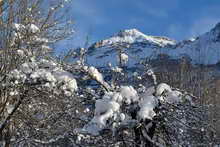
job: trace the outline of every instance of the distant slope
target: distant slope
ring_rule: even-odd
[[[167,49],[161,51],[164,53],[165,53],[174,58],[178,58],[182,56],[187,56],[191,59],[193,63],[199,64],[203,64],[207,65],[214,64],[218,63],[220,60],[220,23],[218,23],[211,31],[199,36],[193,40],[189,40],[183,41],[175,45],[177,46],[173,47],[174,50],[170,50],[170,48],[165,48]]]

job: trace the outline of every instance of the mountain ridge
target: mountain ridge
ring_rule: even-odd
[[[117,48],[121,48],[125,54],[133,58],[137,58],[142,59],[147,58],[154,59],[158,57],[159,55],[164,54],[168,56],[173,59],[179,59],[183,57],[187,57],[194,64],[206,64],[204,65],[217,64],[220,60],[220,22],[214,28],[207,32],[193,39],[184,40],[179,42],[176,41],[167,37],[159,36],[154,36],[146,35],[136,29],[131,29],[123,30],[115,34],[109,38],[97,42],[93,44],[89,47],[89,52],[92,57],[88,57],[88,62],[94,64],[96,58],[99,66],[105,66],[109,62],[116,64],[117,60]],[[137,61],[131,61],[134,59],[131,59],[128,64],[134,65],[137,64]]]

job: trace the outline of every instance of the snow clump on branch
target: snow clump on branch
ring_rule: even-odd
[[[157,85],[156,92],[154,87],[149,87],[142,95],[138,95],[137,91],[131,86],[121,86],[118,93],[117,91],[113,92],[108,92],[101,98],[103,99],[96,100],[95,107],[95,111],[94,116],[90,122],[83,127],[82,131],[94,135],[98,135],[102,130],[107,128],[114,130],[114,127],[123,123],[127,124],[126,122],[132,121],[132,118],[129,113],[123,113],[127,111],[121,110],[125,108],[121,105],[125,105],[131,109],[136,106],[135,103],[138,104],[137,115],[136,122],[147,119],[152,121],[157,114],[155,110],[159,105],[160,102],[167,102],[172,104],[181,103],[184,96],[180,91],[174,90],[168,85],[164,83]]]
[[[48,60],[42,59],[39,61],[32,59],[32,61],[24,63],[20,66],[19,70],[16,69],[12,71],[11,72],[9,76],[11,80],[18,84],[38,84],[51,90],[55,89],[56,88],[62,91],[68,96],[72,95],[78,89],[77,84],[77,83],[74,77],[71,73],[64,70],[56,63]]]

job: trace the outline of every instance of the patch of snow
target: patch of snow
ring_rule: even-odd
[[[167,93],[166,101],[173,104],[178,103],[182,101],[183,94],[181,92],[177,91],[172,91]]]
[[[49,51],[53,49],[51,48],[50,47],[46,45],[43,45],[41,46],[42,50],[47,51]]]
[[[124,99],[125,97],[125,102],[128,104],[132,103],[130,102],[135,102],[139,100],[139,97],[137,91],[131,86],[121,86],[120,90],[120,94],[121,94]]]
[[[55,62],[49,60],[43,59],[41,59],[39,63],[40,68],[54,69],[58,66]]]
[[[122,53],[121,55],[120,53],[120,58],[122,62],[122,64],[126,64],[127,63],[129,58],[128,59],[128,55],[124,53]]]
[[[10,73],[9,77],[13,79],[16,79],[17,83],[21,82],[24,83],[24,82],[27,78],[29,82],[32,82],[43,81],[45,87],[52,89],[57,85],[58,86],[59,85],[60,86],[59,89],[64,91],[63,92],[68,96],[71,96],[73,92],[77,91],[78,87],[77,88],[77,83],[74,77],[71,73],[66,71],[61,68],[59,68],[57,64],[52,61],[47,60],[43,59],[37,62],[33,59],[33,61],[24,63],[20,66],[20,70],[14,70]]]
[[[120,116],[120,120],[123,121],[127,118],[126,117],[124,113],[121,113]]]
[[[17,31],[23,31],[25,28],[26,27],[22,24],[14,23],[13,25],[12,23],[12,28],[16,30]]]
[[[63,87],[61,87],[65,90],[69,90],[75,92],[73,91],[77,91],[78,87],[77,88],[77,83],[75,79],[72,74],[66,71],[61,70],[57,70],[53,72],[53,74],[56,79],[59,83],[64,83]]]
[[[43,38],[35,36],[34,41],[37,43],[48,43],[50,41],[46,38]]]
[[[113,118],[114,114],[119,112],[120,108],[120,104],[116,101],[114,100],[116,100],[115,95],[116,97],[115,93],[111,92],[109,92],[104,95],[102,99],[96,101],[95,106],[95,114],[92,120],[85,126],[84,126],[83,130],[87,132],[88,133],[95,135],[98,135],[101,130],[105,128],[108,124],[107,125],[107,120],[110,120],[108,119]]]
[[[19,70],[15,69],[16,70],[11,71],[9,77],[13,79],[17,79],[15,80],[15,84],[18,84],[20,82],[18,81],[23,82],[25,81],[27,77],[24,73]]]
[[[89,73],[92,77],[93,78],[100,82],[103,82],[103,78],[102,74],[94,67],[92,66],[88,68],[88,71]]]
[[[118,73],[121,73],[123,69],[116,66],[117,67],[112,67],[111,70]]]
[[[13,90],[15,91],[12,91],[8,94],[11,96],[18,95],[19,94],[17,90]]]
[[[194,41],[197,39],[193,37],[189,39],[189,40],[193,42]]]
[[[139,105],[141,109],[140,110],[138,113],[139,117],[142,119],[148,119],[152,120],[152,118],[157,114],[154,111],[154,109],[157,105],[157,101],[155,97],[153,96],[146,96],[144,99],[139,102]]]
[[[17,53],[18,55],[23,57],[24,55],[24,51],[22,50],[17,50]]]
[[[164,92],[171,92],[172,91],[170,86],[165,83],[162,83],[158,85],[156,89],[156,94],[157,96],[161,96]]]
[[[36,33],[41,31],[40,30],[35,24],[30,24],[27,26],[28,30],[32,33]]]
[[[54,76],[53,76],[51,72],[50,72],[45,69],[40,69],[36,71],[32,73],[31,73],[30,77],[33,79],[45,79],[47,81],[52,82],[56,82],[56,80]]]
[[[7,105],[6,107],[8,115],[9,114],[11,114],[15,108],[14,105]]]

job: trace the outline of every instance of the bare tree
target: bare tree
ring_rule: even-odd
[[[26,142],[24,141],[20,141],[25,139],[26,135],[30,135],[31,131],[26,134],[22,134],[29,130],[34,129],[32,128],[21,127],[28,120],[32,121],[35,120],[27,117],[33,116],[34,111],[27,110],[28,102],[32,105],[42,103],[43,101],[39,102],[36,98],[42,98],[48,94],[42,90],[36,89],[37,85],[43,85],[39,81],[31,84],[27,81],[21,83],[10,78],[10,74],[21,68],[26,63],[47,57],[48,58],[53,51],[51,46],[60,40],[62,40],[72,34],[72,22],[68,21],[65,12],[67,12],[65,6],[67,5],[68,1],[59,0],[51,2],[40,0],[10,0],[6,1],[0,1],[0,13],[1,17],[0,24],[0,53],[1,51],[0,60],[0,72],[1,88],[0,92],[1,96],[0,103],[0,140],[4,143],[1,145],[8,146],[15,143],[13,138],[20,142]],[[22,137],[22,138],[15,137],[21,133]],[[57,98],[60,96],[53,96]]]

